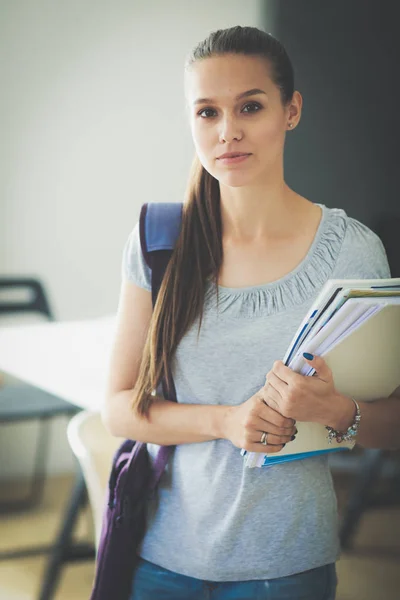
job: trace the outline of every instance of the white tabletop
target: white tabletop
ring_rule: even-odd
[[[63,398],[83,408],[99,411],[104,400],[110,355],[116,323],[115,315],[90,320],[48,323],[0,327],[0,370],[22,380]]]

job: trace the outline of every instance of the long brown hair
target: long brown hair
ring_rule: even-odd
[[[219,182],[202,165],[197,157],[195,157],[190,176],[183,208],[181,231],[164,276],[153,312],[134,393],[134,408],[142,415],[147,415],[152,401],[152,394],[165,376],[168,388],[171,384],[169,368],[179,342],[198,317],[200,331],[203,315],[206,284],[208,279],[215,283],[218,295],[218,280],[223,257]],[[196,46],[186,62],[186,70],[197,61],[214,56],[234,53],[258,56],[268,59],[271,70],[271,78],[280,90],[283,105],[291,101],[294,91],[293,67],[283,45],[269,34],[256,28],[238,26],[214,32]]]

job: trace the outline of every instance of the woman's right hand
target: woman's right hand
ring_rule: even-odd
[[[278,452],[283,448],[285,444],[293,440],[293,437],[297,432],[294,420],[283,416],[264,403],[263,394],[266,388],[262,388],[248,400],[240,405],[228,407],[225,419],[224,427],[225,439],[229,440],[237,447],[251,452],[274,453]],[[262,433],[267,433],[267,445],[261,443]]]

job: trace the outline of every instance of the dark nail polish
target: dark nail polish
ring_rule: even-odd
[[[291,437],[291,441],[293,441],[295,439],[296,435],[294,435]]]
[[[306,358],[308,360],[313,360],[314,358],[313,354],[309,353],[303,353],[304,358]]]

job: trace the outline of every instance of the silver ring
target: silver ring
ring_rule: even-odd
[[[261,444],[262,444],[266,446],[268,442],[267,441],[267,434],[268,436],[267,432],[263,432],[261,436]]]

